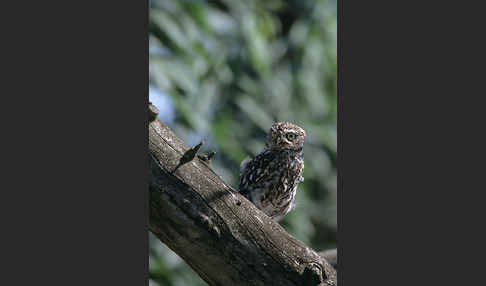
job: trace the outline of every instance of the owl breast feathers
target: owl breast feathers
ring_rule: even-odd
[[[305,131],[297,125],[285,122],[281,122],[273,124],[270,130],[265,149],[252,160],[246,160],[242,162],[240,173],[239,192],[254,204],[258,208],[264,212],[273,219],[278,220],[287,214],[295,205],[295,197],[298,184],[303,180],[302,173],[304,168],[303,153],[303,147],[305,136]]]

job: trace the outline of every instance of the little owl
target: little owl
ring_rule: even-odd
[[[303,180],[302,173],[304,168],[303,149],[306,133],[302,128],[294,124],[286,122],[279,122],[273,124],[268,134],[267,141],[264,149],[256,157],[251,160],[247,159],[242,162],[240,169],[240,173],[239,192],[254,204],[257,208],[261,210],[273,219],[278,220],[290,212],[295,205],[295,197],[297,190],[297,185]]]

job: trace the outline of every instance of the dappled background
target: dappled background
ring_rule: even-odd
[[[263,148],[266,133],[274,121],[288,121],[298,124],[306,130],[304,182],[299,185],[296,208],[280,222],[288,232],[317,251],[337,247],[336,188],[336,120],[337,108],[336,85],[336,40],[337,28],[335,0],[279,0],[253,1],[230,0],[208,1],[186,0],[151,0],[150,4],[149,45],[150,100],[160,111],[159,118],[189,145],[194,145],[204,139],[203,151],[217,151],[212,163],[213,168],[225,181],[236,189],[240,162],[247,156],[254,156]],[[149,275],[151,285],[207,285],[180,258],[150,234]]]

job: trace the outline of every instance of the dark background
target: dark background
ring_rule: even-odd
[[[4,268],[0,277],[2,285],[46,284],[51,285],[148,285],[147,194],[147,163],[148,29],[147,1],[86,1],[73,3],[64,1],[4,2],[2,33],[2,121],[2,149],[1,212],[2,238],[0,259]],[[338,193],[339,285],[477,285],[482,278],[484,200],[479,195],[483,194],[484,136],[483,90],[484,42],[482,38],[484,23],[483,10],[469,2],[442,2],[338,1],[338,96]]]

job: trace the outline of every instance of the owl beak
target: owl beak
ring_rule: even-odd
[[[283,140],[282,138],[282,142],[286,144],[284,145],[286,145],[290,146],[291,144],[291,142],[284,138]]]

